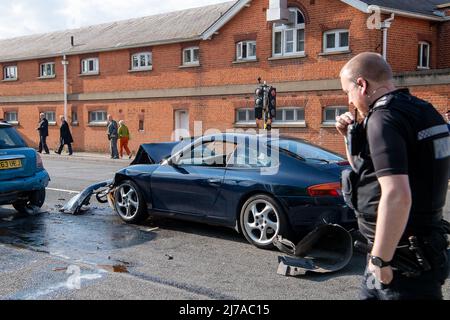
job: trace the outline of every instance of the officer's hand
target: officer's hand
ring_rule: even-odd
[[[381,284],[388,285],[392,282],[394,277],[392,268],[389,266],[381,269],[375,266],[370,262],[369,261],[369,265],[368,269],[370,273],[374,274],[376,278]]]
[[[349,112],[346,113],[338,117],[336,117],[336,128],[341,135],[346,136],[347,136],[347,132],[348,126],[354,123],[354,116]]]

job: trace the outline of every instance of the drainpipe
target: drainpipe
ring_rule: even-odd
[[[68,118],[68,92],[67,87],[68,89],[67,82],[68,82],[67,77],[67,70],[69,62],[66,58],[66,55],[64,55],[63,58],[62,63],[64,67],[64,117],[66,120],[67,122]]]
[[[392,13],[391,17],[381,23],[381,28],[383,31],[383,56],[386,61],[387,61],[387,54],[388,34],[388,30],[391,26],[391,25],[395,18],[395,14],[393,13]]]

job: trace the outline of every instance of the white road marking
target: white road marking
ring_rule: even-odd
[[[46,190],[60,192],[75,194],[77,194],[81,193],[80,191],[66,190],[62,189],[46,188]]]

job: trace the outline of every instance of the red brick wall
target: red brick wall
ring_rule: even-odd
[[[112,114],[116,120],[125,120],[130,129],[132,137],[130,144],[133,150],[137,150],[138,146],[143,143],[170,141],[174,128],[174,110],[182,108],[189,111],[190,125],[191,134],[194,134],[194,121],[203,121],[203,132],[209,129],[216,129],[223,131],[234,128],[235,116],[234,109],[248,106],[247,96],[238,96],[223,98],[169,99],[160,99],[133,101],[96,102],[76,105],[80,125],[72,128],[76,150],[100,151],[105,153],[108,149],[108,144],[105,127],[88,127],[88,109],[105,109]],[[322,117],[323,107],[330,105],[341,105],[346,98],[340,91],[317,92],[292,94],[283,94],[278,98],[280,107],[296,105],[305,108],[306,128],[292,128],[280,129],[281,133],[306,139],[324,147],[344,153],[343,139],[337,134],[335,129],[322,127]],[[38,137],[35,129],[39,112],[47,108],[56,108],[57,115],[63,113],[63,106],[59,104],[53,104],[28,105],[24,104],[19,106],[20,131],[26,136],[30,144],[36,146],[38,142]],[[443,113],[450,108],[450,86],[413,87],[412,93],[433,103],[438,110]],[[49,145],[53,147],[57,144],[59,132],[57,127],[50,127]],[[145,132],[138,132],[138,126],[140,117],[144,118]],[[0,114],[12,107],[4,107],[0,108]]]
[[[176,44],[129,50],[124,50],[69,57],[69,93],[115,92],[163,88],[185,88],[237,84],[254,84],[259,76],[270,83],[275,82],[321,79],[336,79],[344,63],[356,54],[366,51],[382,52],[382,32],[378,30],[368,30],[366,26],[367,15],[339,1],[331,0],[312,1],[308,0],[290,1],[304,9],[307,17],[306,32],[306,58],[271,61],[267,60],[272,56],[272,26],[266,22],[265,10],[269,3],[265,0],[255,0],[224,27],[210,40],[199,42],[201,66],[196,68],[180,68],[182,44]],[[79,127],[72,127],[76,150],[107,151],[107,142],[104,127],[91,127],[87,126],[89,110],[101,109],[112,113],[116,119],[125,119],[132,132],[131,145],[135,150],[140,143],[170,140],[174,124],[174,110],[184,108],[189,110],[192,131],[194,121],[204,121],[204,129],[215,128],[222,130],[233,127],[235,120],[235,108],[252,105],[253,96],[230,96],[225,98],[216,97],[87,102],[71,101],[78,113]],[[397,17],[389,31],[388,58],[395,71],[416,71],[418,41],[425,40],[432,43],[432,67],[449,66],[449,40],[443,44],[442,38],[448,37],[449,23],[442,27],[439,42],[437,26],[426,21]],[[323,106],[342,105],[346,101],[341,92],[325,92],[297,93],[280,95],[279,106],[296,106],[305,107],[307,128],[294,128],[282,129],[282,133],[298,136],[343,153],[342,141],[333,128],[321,127]],[[60,57],[55,59],[57,77],[49,80],[38,80],[39,64],[45,61],[29,61],[19,62],[19,82],[0,82],[0,96],[16,96],[63,93],[63,69]],[[33,145],[38,143],[35,128],[39,112],[49,108],[56,108],[57,116],[63,113],[62,103],[31,103],[27,104],[0,104],[0,118],[7,109],[15,108],[19,110],[20,129]],[[338,28],[350,28],[350,54],[321,56],[323,31]],[[244,39],[246,33],[257,39],[257,62],[234,64],[236,39]],[[443,112],[449,108],[449,86],[433,86],[413,89],[418,95],[430,100]],[[153,71],[130,73],[130,55],[140,51],[153,51]],[[80,60],[89,57],[100,57],[100,76],[80,76]],[[50,146],[57,144],[58,128],[51,128]],[[145,118],[145,132],[138,132],[139,117]]]
[[[443,22],[439,29],[439,63],[438,67],[441,68],[450,68],[450,21],[448,21],[444,23]]]
[[[431,44],[431,52],[430,67],[433,69],[438,67],[438,56],[443,55],[439,51],[438,30],[438,26],[434,23],[424,20],[412,19],[396,16],[394,21],[388,32],[388,60],[392,65],[395,72],[413,71],[417,69],[418,63],[418,45],[419,41],[425,41]]]

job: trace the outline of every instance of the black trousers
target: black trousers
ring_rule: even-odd
[[[388,285],[383,285],[376,281],[375,276],[368,272],[366,267],[366,269],[360,294],[360,300],[443,300],[442,288],[449,274],[449,254],[447,249],[439,251],[427,256],[429,257],[432,268],[432,270],[422,273],[418,278],[410,278],[403,275],[399,271],[394,271],[394,280]]]
[[[44,149],[45,153],[49,154],[49,149],[46,142],[47,137],[41,136],[40,135],[40,139],[38,152],[41,154]]]
[[[74,154],[73,153],[72,147],[71,143],[65,144],[61,142],[61,143],[58,149],[57,153],[60,154],[62,153],[64,146],[65,145],[69,146],[68,147],[69,156],[70,155]]]

